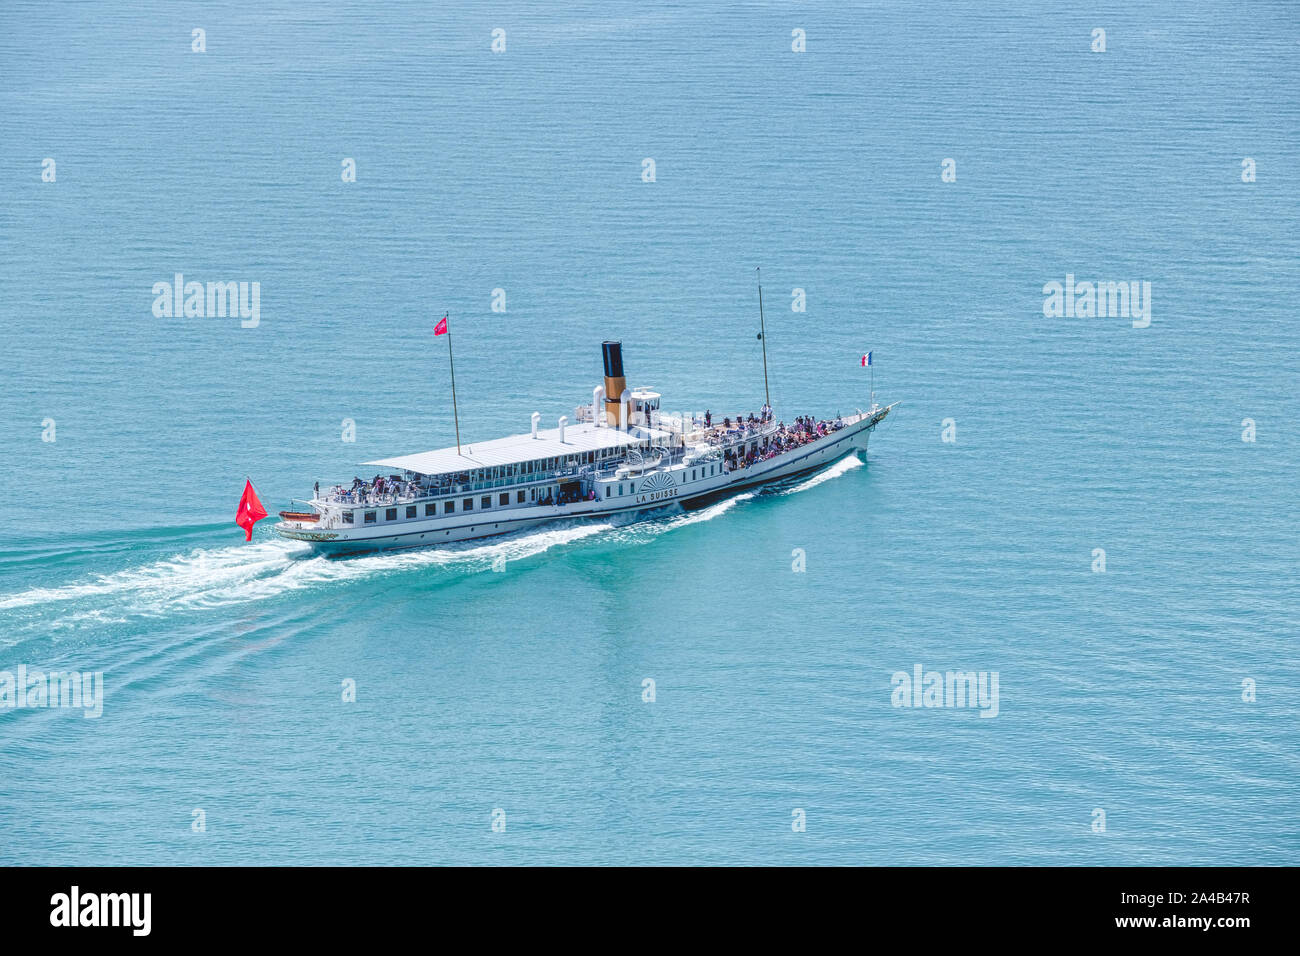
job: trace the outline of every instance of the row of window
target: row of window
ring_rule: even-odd
[[[437,502],[431,502],[424,505],[424,517],[433,517],[437,515]],[[385,509],[385,522],[398,521],[398,508],[394,507]],[[414,519],[418,517],[418,505],[406,505],[405,510],[405,519]],[[443,503],[443,514],[451,514],[456,512],[456,501],[446,499]],[[363,523],[368,524],[377,523],[377,511],[365,511],[363,515]],[[508,491],[498,495],[498,507],[509,506],[511,495]],[[480,510],[486,510],[492,508],[492,495],[485,495],[480,500]],[[474,498],[465,498],[461,503],[461,511],[466,512],[474,510]],[[342,516],[343,523],[353,524],[356,511],[343,511]],[[525,503],[527,493],[523,490],[515,492],[517,505]],[[534,488],[533,492],[534,498],[536,493]]]

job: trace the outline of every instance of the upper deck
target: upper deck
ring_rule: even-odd
[[[668,438],[669,432],[635,425],[626,431],[585,422],[561,427],[462,445],[462,449],[447,448],[363,463],[428,476],[475,474],[498,468],[517,471],[515,466],[534,465],[528,472],[552,469],[562,463],[579,464],[620,457],[631,447],[639,447]]]

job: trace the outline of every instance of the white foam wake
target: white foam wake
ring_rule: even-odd
[[[790,488],[782,490],[780,494],[791,494],[808,490],[833,479],[841,476],[863,464],[858,455],[849,455],[822,471]]]
[[[519,560],[608,529],[609,524],[577,524],[560,527],[543,528],[511,538],[337,560],[311,556],[308,547],[273,539],[242,546],[202,549],[135,568],[98,576],[90,581],[54,587],[40,587],[0,597],[0,611],[54,604],[113,603],[126,613],[152,615],[185,608],[210,607],[267,599],[290,591],[430,567],[450,567],[469,571],[489,569],[497,558]]]

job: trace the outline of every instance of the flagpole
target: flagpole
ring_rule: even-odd
[[[761,289],[761,267],[755,267],[759,277],[758,288],[760,311],[760,339],[762,343],[762,348],[765,386],[765,404],[770,408],[770,392],[769,388],[766,355],[766,342]]]
[[[458,422],[458,415],[455,389],[454,366],[454,360],[452,350],[452,339],[448,322],[447,330],[449,354],[449,361],[451,376],[451,383],[453,402],[453,408],[456,436],[456,440],[458,455],[460,454],[460,446]],[[448,314],[445,313],[444,320],[448,319]]]

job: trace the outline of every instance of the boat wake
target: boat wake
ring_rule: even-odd
[[[161,617],[169,614],[269,600],[288,593],[383,576],[438,570],[453,574],[478,573],[603,534],[620,545],[646,544],[666,533],[713,519],[757,496],[758,492],[743,492],[687,513],[676,504],[654,511],[606,519],[559,522],[488,540],[339,559],[313,556],[307,546],[283,541],[263,531],[264,540],[236,546],[201,548],[77,583],[35,588],[0,596],[0,625],[9,630],[37,627],[46,629],[121,623],[135,617]],[[810,489],[857,466],[857,458],[851,458],[778,493],[786,494]]]
[[[91,620],[121,620],[131,616],[156,616],[183,610],[213,608],[272,598],[287,593],[343,582],[434,567],[466,571],[489,570],[498,559],[519,560],[599,532],[601,525],[569,525],[463,546],[385,553],[342,560],[313,556],[307,547],[271,538],[248,545],[200,549],[130,569],[99,576],[90,581],[54,587],[40,587],[0,597],[0,612],[56,606],[70,608],[97,604],[97,613],[71,615],[63,623]],[[106,605],[116,609],[118,616],[105,618]]]
[[[777,489],[780,494],[790,494],[812,489],[826,482],[842,476],[850,471],[863,465],[862,460],[856,455],[849,455],[822,471],[799,481],[790,487]]]

